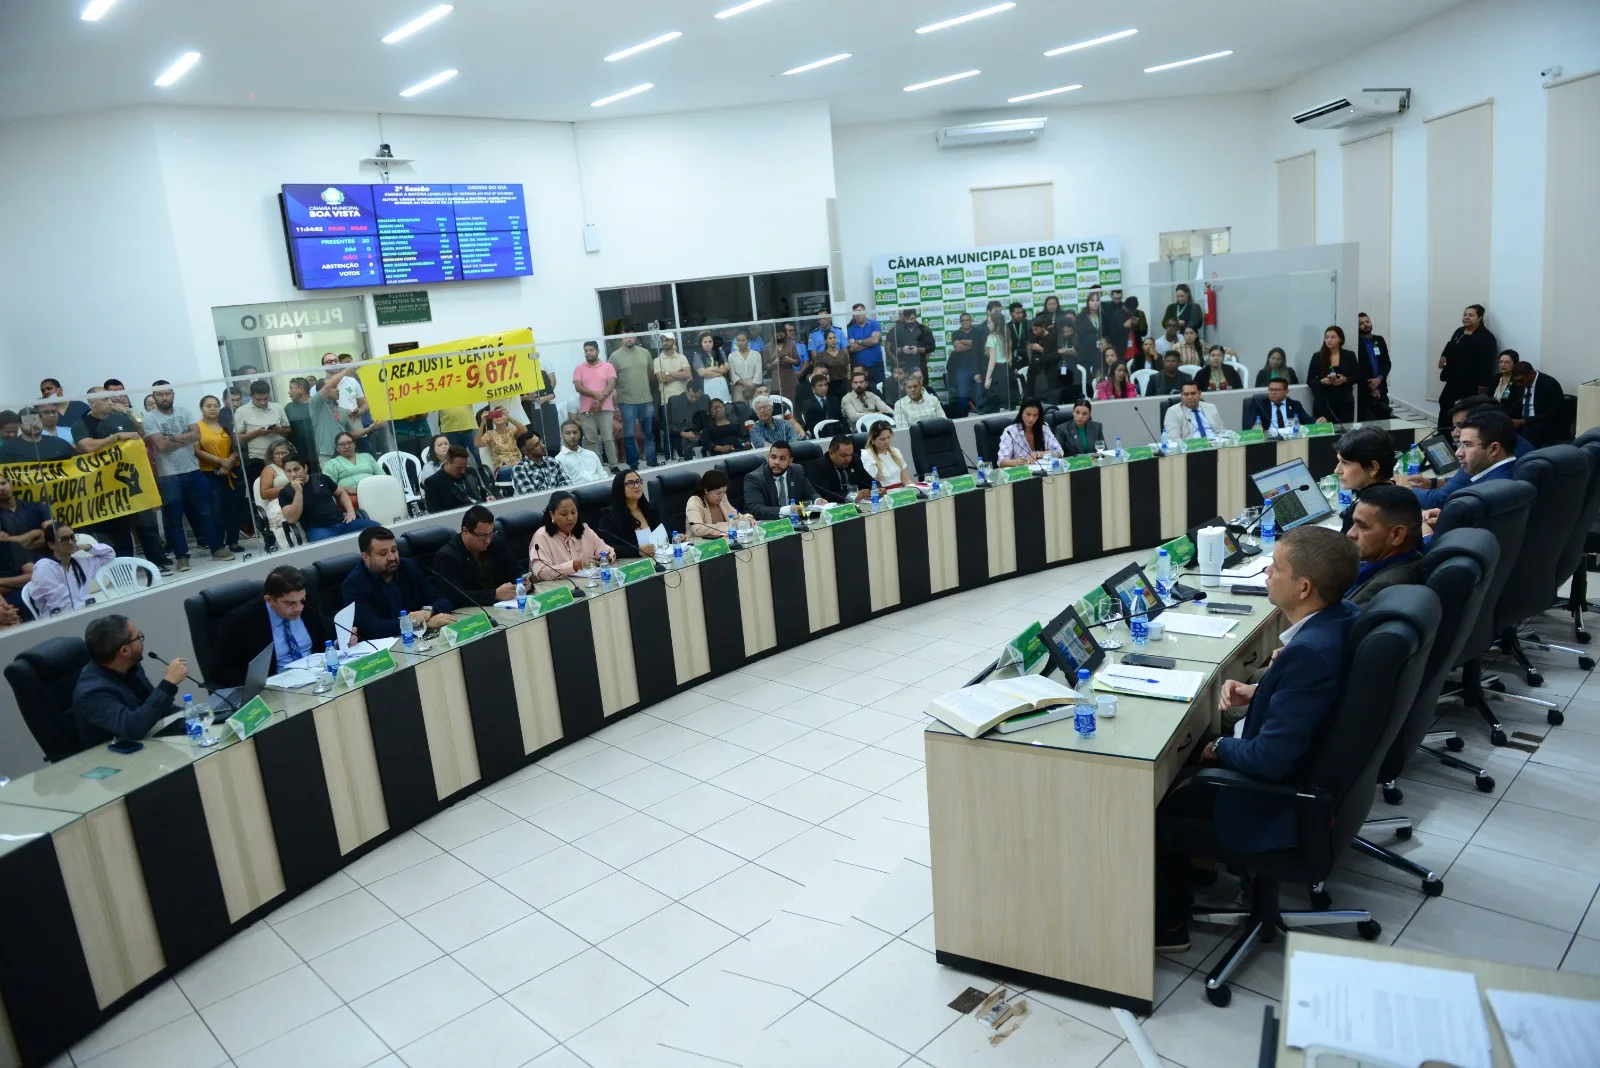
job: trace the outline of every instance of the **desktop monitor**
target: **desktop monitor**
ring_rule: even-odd
[[[1069,683],[1075,683],[1079,669],[1094,671],[1104,659],[1105,654],[1076,610],[1070,605],[1047,624],[1041,634],[1051,662],[1060,670]]]
[[[1302,460],[1296,459],[1250,476],[1263,500],[1263,516],[1267,515],[1266,508],[1270,504],[1272,508],[1271,515],[1279,535],[1303,525],[1317,523],[1333,514],[1330,505]]]

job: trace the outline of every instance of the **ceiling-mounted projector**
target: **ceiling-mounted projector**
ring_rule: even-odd
[[[1393,117],[1408,111],[1410,90],[1406,88],[1378,89],[1369,88],[1328,102],[1293,116],[1293,121],[1302,128],[1317,129],[1340,128]]]
[[[944,127],[938,130],[935,135],[936,144],[941,148],[953,148],[992,144],[1026,142],[1035,140],[1046,124],[1047,119],[1043,117],[1011,119]]]

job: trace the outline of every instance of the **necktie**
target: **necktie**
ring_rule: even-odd
[[[777,482],[778,498],[777,503],[780,508],[786,504],[789,498],[787,472],[779,476]]]
[[[1198,436],[1205,436],[1207,432],[1205,424],[1199,408],[1198,407],[1193,410],[1194,422]]]
[[[284,632],[286,648],[291,662],[299,660],[303,655],[294,636],[289,620],[284,619],[280,621]]]
[[[1524,397],[1523,414],[1525,419],[1533,417],[1533,393],[1532,384],[1530,383],[1529,387],[1525,390]]]
[[[1282,403],[1274,405],[1275,417],[1275,425],[1280,429],[1286,427],[1283,411]]]

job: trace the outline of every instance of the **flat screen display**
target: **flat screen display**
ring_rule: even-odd
[[[287,184],[282,187],[281,203],[295,285],[304,290],[358,286],[413,285],[452,281],[527,276],[533,274],[523,186],[509,183],[389,183],[373,185]],[[335,237],[344,243],[326,244]],[[352,242],[359,235],[366,244]]]
[[[1069,606],[1042,631],[1049,656],[1070,684],[1076,683],[1079,669],[1094,671],[1104,658],[1104,653],[1076,610]]]
[[[1250,476],[1263,500],[1263,516],[1267,516],[1266,507],[1272,502],[1271,515],[1279,535],[1302,525],[1319,522],[1332,514],[1332,509],[1303,461],[1296,459]]]
[[[1146,616],[1151,619],[1160,614],[1165,608],[1153,583],[1149,581],[1142,568],[1135,564],[1127,566],[1102,584],[1102,588],[1110,595],[1116,597],[1121,606],[1124,618],[1128,618],[1131,614],[1136,592],[1142,588]]]
[[[1440,432],[1436,431],[1429,435],[1420,443],[1420,447],[1427,458],[1430,465],[1439,476],[1446,476],[1453,474],[1460,466],[1455,454],[1455,443]]]

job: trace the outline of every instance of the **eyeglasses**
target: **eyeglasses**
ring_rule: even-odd
[[[489,541],[494,535],[494,529],[492,528],[486,532],[481,532],[469,530],[463,532],[481,541]]]
[[[640,479],[625,479],[623,485],[626,487],[643,486],[643,481]]]
[[[142,632],[136,631],[134,635],[129,638],[124,644],[127,645],[139,644],[144,642],[145,638]]]

